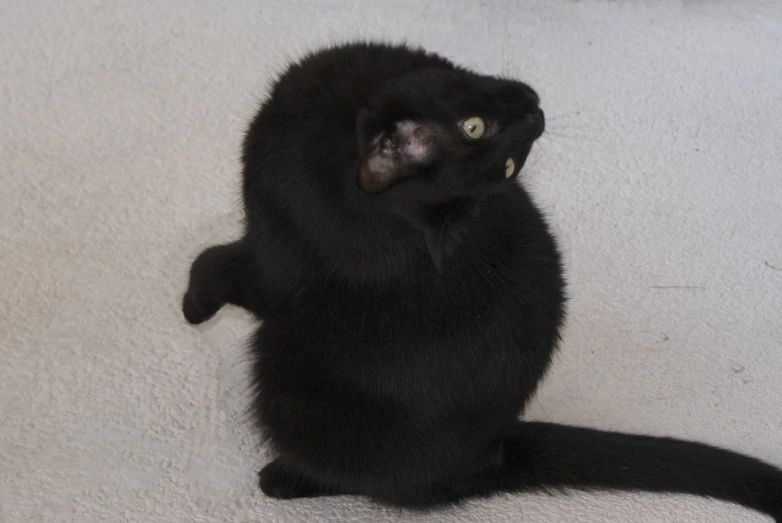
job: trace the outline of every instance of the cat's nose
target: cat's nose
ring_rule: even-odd
[[[544,112],[538,106],[525,116],[524,120],[530,131],[530,139],[534,140],[541,136],[545,128],[545,121]]]
[[[523,85],[524,91],[526,95],[530,98],[535,105],[538,105],[540,102],[540,98],[538,94],[534,89],[529,86],[525,85]]]

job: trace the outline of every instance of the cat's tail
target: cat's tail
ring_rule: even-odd
[[[778,523],[782,521],[782,470],[750,457],[702,444],[672,439],[614,433],[540,422],[519,422],[508,429],[503,439],[502,466],[483,478],[482,487],[495,491],[516,492],[535,489],[562,488],[596,489],[685,493],[731,501],[773,516]]]

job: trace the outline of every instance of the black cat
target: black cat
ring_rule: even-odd
[[[565,288],[557,247],[539,211],[515,179],[545,123],[536,92],[518,81],[477,75],[435,55],[402,47],[363,43],[334,47],[308,56],[281,76],[249,128],[243,150],[246,227],[242,240],[206,249],[193,264],[182,308],[189,323],[203,322],[227,302],[246,308],[264,320],[252,342],[256,394],[253,406],[259,428],[277,457],[259,473],[263,492],[277,498],[347,494],[364,495],[385,504],[421,508],[449,504],[471,497],[556,487],[682,492],[733,501],[782,519],[782,471],[758,460],[702,444],[517,420],[550,364],[564,316]]]

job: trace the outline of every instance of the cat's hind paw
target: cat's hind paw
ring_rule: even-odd
[[[321,485],[316,481],[277,461],[272,461],[259,472],[259,484],[263,493],[270,497],[280,499],[289,499],[335,495],[339,494],[338,490]]]

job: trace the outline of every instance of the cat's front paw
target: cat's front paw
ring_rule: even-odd
[[[226,286],[221,279],[221,267],[225,264],[220,255],[227,248],[224,246],[213,246],[200,253],[191,265],[189,277],[188,288],[182,300],[182,311],[187,321],[191,324],[199,324],[213,317],[224,303],[223,296],[218,291]]]
[[[221,304],[208,300],[198,299],[193,291],[189,290],[184,296],[182,302],[182,311],[186,320],[193,325],[199,324],[211,318],[220,309]]]

